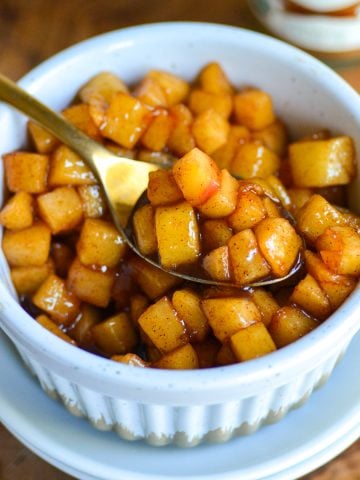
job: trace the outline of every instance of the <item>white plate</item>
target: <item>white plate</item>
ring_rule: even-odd
[[[167,479],[200,480],[239,480],[290,480],[306,474],[322,465],[345,449],[360,436],[360,382],[354,381],[354,367],[360,363],[360,333],[355,337],[347,353],[326,385],[313,394],[305,406],[288,414],[280,423],[263,427],[253,435],[235,439],[223,445],[204,445],[191,449],[182,449],[175,447],[154,448],[141,442],[132,443],[123,441],[114,433],[97,431],[84,420],[72,416],[58,403],[47,397],[25,368],[8,339],[0,331],[0,420],[25,445],[51,464],[83,480],[163,480]]]

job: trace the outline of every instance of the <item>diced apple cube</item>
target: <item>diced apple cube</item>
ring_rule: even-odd
[[[232,230],[227,223],[226,220],[220,219],[214,220],[207,220],[201,223],[201,227],[202,247],[204,252],[208,252],[222,246],[226,245],[229,240],[233,234]]]
[[[22,230],[14,231],[6,230],[2,242],[2,246],[4,254],[9,264],[14,267],[39,266],[44,265],[48,258],[50,249],[51,233],[48,227],[42,222],[36,222],[31,226]]]
[[[72,187],[58,187],[50,192],[41,195],[37,197],[38,208],[40,216],[49,226],[53,234],[68,231],[78,226],[83,217],[82,204],[81,200],[76,190]]]
[[[70,336],[82,347],[86,347],[88,348],[94,346],[94,339],[92,333],[92,327],[100,322],[103,318],[103,312],[98,308],[88,304],[82,303],[80,312],[75,321],[67,331]]]
[[[147,196],[150,202],[153,206],[166,205],[176,203],[182,201],[184,198],[182,193],[174,179],[173,174],[169,171],[161,169],[149,173],[149,181],[147,191]]]
[[[152,305],[148,307],[144,313],[140,317],[138,321],[140,327],[150,339],[157,348],[163,353],[169,352],[189,342],[185,325],[177,313],[169,299],[167,297],[163,297]]]
[[[190,126],[192,123],[194,118],[192,113],[190,109],[183,103],[179,103],[169,108],[169,111],[174,121],[176,126],[180,124]]]
[[[112,223],[99,219],[86,219],[82,227],[79,239],[77,245],[77,250],[78,256],[82,264],[86,266],[103,267],[114,268],[125,255],[127,248],[126,242],[122,236]]]
[[[137,98],[143,103],[152,107],[167,107],[167,99],[165,93],[160,84],[156,79],[146,77],[138,84],[133,93],[136,98]]]
[[[251,293],[251,297],[261,313],[262,321],[266,327],[270,324],[272,317],[280,307],[278,303],[270,292],[262,288],[254,288]]]
[[[152,365],[152,366],[156,368],[169,369],[184,370],[195,369],[199,368],[199,363],[196,351],[194,349],[189,343],[166,354],[159,360]]]
[[[206,202],[220,187],[220,171],[215,163],[208,155],[197,148],[194,148],[175,163],[172,169],[175,180],[187,201],[194,206],[198,206]]]
[[[205,216],[211,218],[227,217],[229,215],[234,211],[237,203],[238,193],[238,181],[225,169],[220,172],[220,189],[212,195],[207,201],[198,207],[199,211]]]
[[[95,97],[104,101],[109,104],[115,94],[121,92],[128,93],[128,89],[125,83],[117,76],[110,72],[103,71],[99,73],[94,76],[87,82],[83,85],[79,91],[79,97],[83,103],[91,103],[93,98]]]
[[[62,113],[65,118],[83,132],[90,137],[98,141],[101,141],[101,135],[99,129],[97,125],[94,121],[90,113],[89,105],[81,103],[79,104],[73,105],[65,109]]]
[[[234,353],[237,360],[241,362],[260,357],[276,350],[276,346],[265,325],[261,322],[258,322],[240,330],[231,337],[230,341],[232,350]]]
[[[262,254],[271,267],[273,274],[279,278],[288,274],[298,258],[299,252],[302,245],[302,240],[296,232],[294,228],[286,218],[266,218],[259,223],[255,228],[255,233],[259,248]]]
[[[150,123],[146,130],[141,137],[141,141],[144,146],[150,150],[155,151],[160,151],[164,149],[170,136],[173,126],[173,120],[166,109],[161,109],[159,108],[153,112]]]
[[[18,192],[22,191],[30,193],[41,193],[47,190],[47,178],[49,163],[49,158],[47,155],[24,152],[13,152],[3,156],[5,173],[6,184],[10,192]]]
[[[230,115],[232,111],[233,104],[231,95],[226,93],[215,93],[207,92],[201,89],[195,89],[191,91],[189,98],[189,106],[191,110],[195,115],[199,115],[207,110],[211,109],[215,111],[224,118],[227,119]]]
[[[321,195],[314,194],[299,211],[297,217],[297,224],[300,231],[310,242],[315,242],[318,236],[320,236],[328,227],[332,227],[340,225],[345,225],[345,221],[340,211],[333,206],[326,200]]]
[[[266,177],[265,181],[276,195],[277,199],[278,198],[285,209],[289,209],[291,205],[291,201],[286,188],[285,187],[283,183],[277,176],[273,175],[270,175]]]
[[[73,345],[76,345],[76,343],[70,336],[63,332],[59,326],[52,320],[46,315],[40,315],[36,317],[36,320],[39,324],[50,332],[58,337],[63,340]]]
[[[240,191],[238,195],[236,207],[233,213],[228,218],[229,225],[236,231],[246,230],[244,229],[252,228],[265,218],[267,213],[261,197],[252,191]]]
[[[124,354],[129,352],[134,349],[137,343],[137,336],[132,323],[127,314],[128,313],[121,312],[93,326],[91,330],[96,345],[104,352],[109,355]]]
[[[33,199],[32,195],[26,192],[21,191],[12,196],[8,201],[0,212],[0,223],[6,228],[12,230],[19,230],[27,228],[31,226],[33,222]]]
[[[157,207],[155,214],[155,225],[160,261],[163,267],[168,268],[175,268],[180,265],[194,263],[198,258],[200,254],[200,237],[196,214],[192,206],[187,202],[183,202],[172,206]]]
[[[180,124],[173,128],[173,130],[169,138],[167,146],[175,155],[180,156],[184,155],[189,152],[196,147],[195,139],[193,135],[189,126]]]
[[[190,342],[200,342],[204,340],[209,331],[209,325],[207,319],[202,310],[200,304],[201,300],[200,296],[192,290],[187,288],[188,289],[176,290],[172,297],[172,303],[180,318],[185,322]]]
[[[216,62],[211,62],[204,67],[201,71],[199,75],[199,83],[202,89],[207,92],[217,94],[233,94],[233,88],[226,74],[220,64]]]
[[[271,268],[260,251],[255,235],[251,229],[246,229],[232,236],[228,243],[230,266],[231,264],[234,282],[239,285],[247,285],[263,278],[269,275],[271,271]]]
[[[230,128],[228,121],[221,115],[212,109],[209,109],[196,116],[196,117],[192,125],[192,132],[194,136],[196,144],[201,150],[210,155],[219,148],[226,143]]]
[[[339,307],[355,288],[357,283],[356,279],[350,276],[337,274],[328,269],[320,257],[314,253],[306,249],[305,254],[305,263],[308,271],[317,281],[326,294],[330,302],[330,304],[333,310]]]
[[[142,207],[136,210],[133,217],[133,223],[134,233],[136,241],[136,245],[141,253],[146,256],[154,254],[157,252],[157,240],[155,228],[154,210],[151,204],[147,204]]]
[[[12,281],[14,286],[16,290],[19,295],[26,295],[33,294],[37,290],[50,274],[54,272],[54,263],[49,259],[45,264],[38,266],[12,267],[10,272]]]
[[[251,136],[249,129],[243,126],[239,125],[230,125],[229,135],[225,144],[220,147],[212,153],[212,157],[220,168],[225,168],[229,170],[232,162],[239,147],[241,145],[246,142],[250,142]]]
[[[133,148],[145,130],[150,120],[150,116],[148,108],[137,99],[129,95],[122,93],[118,93],[113,98],[106,113],[106,121],[101,133],[106,137],[109,138],[122,146],[126,148]]]
[[[56,323],[68,326],[73,322],[79,313],[80,309],[80,302],[76,295],[67,289],[65,281],[55,275],[50,275],[47,278],[33,296],[32,301],[36,306],[47,313]]]
[[[151,265],[147,262],[138,257],[132,257],[128,262],[132,276],[140,287],[151,300],[155,299],[166,293],[171,288],[180,283],[181,280],[179,278]]]
[[[100,131],[103,127],[106,121],[106,113],[108,108],[108,104],[103,97],[95,95],[89,98],[88,102],[86,102],[88,105],[88,112],[90,117],[92,121]],[[96,139],[99,141],[101,139]]]
[[[269,327],[269,332],[277,347],[280,348],[285,346],[297,340],[313,330],[318,326],[318,322],[301,311],[299,308],[291,306],[285,306],[278,310],[278,311],[273,317]]]
[[[167,106],[171,107],[172,106],[182,102],[186,99],[189,91],[189,84],[181,78],[169,72],[162,71],[158,70],[150,70],[145,78],[149,78],[157,82],[160,86],[163,91],[167,101]]]
[[[37,152],[41,154],[48,154],[52,152],[56,147],[59,143],[59,140],[49,132],[43,127],[31,120],[28,123],[28,130],[32,141],[35,147]]]
[[[226,245],[211,251],[203,258],[202,265],[204,269],[209,275],[212,279],[220,281],[228,281],[231,279],[229,257],[229,251]]]
[[[294,143],[289,146],[289,161],[294,185],[298,187],[321,187],[335,185],[344,185],[350,183],[354,178],[356,174],[355,152],[353,142],[351,138],[346,136],[342,136],[324,140],[302,141]]]
[[[106,201],[99,185],[85,185],[78,188],[78,193],[80,197],[85,218],[98,218],[103,216],[107,209]]]
[[[273,200],[266,196],[264,196],[262,200],[266,213],[268,217],[273,218],[281,217],[282,215],[281,211],[279,209],[279,204],[274,202]]]
[[[67,288],[76,295],[80,300],[99,307],[107,307],[111,298],[112,288],[115,280],[113,271],[109,270],[105,272],[95,270],[85,267],[78,258],[76,258],[69,269],[67,280]]]
[[[214,298],[202,300],[201,304],[203,310],[216,337],[223,343],[229,340],[232,335],[241,329],[246,327],[254,323],[261,321],[261,316],[260,312],[253,301],[248,298],[239,296],[238,298]]]
[[[132,353],[126,353],[128,354],[120,355],[113,355],[110,360],[116,361],[120,363],[124,363],[131,366],[135,366],[137,367],[144,368],[148,367],[148,363],[146,362],[137,355]]]
[[[275,117],[271,97],[265,92],[259,89],[249,88],[235,95],[234,100],[234,113],[237,122],[253,130],[260,130],[270,125],[275,121]]]
[[[230,164],[229,169],[230,173],[235,176],[243,179],[247,179],[255,177],[262,177],[262,178],[275,173],[279,170],[280,164],[280,160],[279,156],[270,150],[260,142],[256,141],[244,143],[238,147],[237,151]]]
[[[316,241],[316,247],[319,252],[324,263],[329,269],[338,274],[360,276],[360,235],[356,230],[349,226],[335,226],[326,229],[324,233],[319,236]]]
[[[187,153],[195,147],[195,140],[191,131],[191,126],[193,119],[191,111],[183,104],[178,104],[170,109],[170,113],[174,120],[174,124],[173,129],[168,140],[167,146],[173,153],[179,156],[185,155]]]
[[[330,315],[332,309],[331,308],[329,300],[326,294],[312,275],[307,274],[305,278],[296,285],[290,297],[290,302],[295,303],[307,313],[311,316],[320,319],[324,319]]]
[[[51,156],[48,182],[50,187],[60,186],[81,185],[96,184],[96,180],[95,176],[89,167],[83,161],[80,156],[64,145],[60,145]]]
[[[288,141],[288,137],[286,129],[283,123],[278,120],[273,123],[260,130],[254,131],[252,136],[254,140],[258,140],[259,141],[270,150],[282,158],[285,155]]]

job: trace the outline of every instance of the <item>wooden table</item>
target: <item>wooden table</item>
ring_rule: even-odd
[[[244,0],[126,0],[63,0],[58,2],[46,0],[1,0],[0,5],[0,71],[16,80],[37,64],[60,50],[81,40],[103,32],[131,25],[151,22],[183,20],[206,21],[231,24],[263,31],[263,29],[252,16]],[[24,447],[0,425],[0,480],[65,480],[71,478],[44,462]],[[360,480],[360,440],[345,452],[327,465],[307,476],[305,480]],[[331,64],[356,88],[360,91],[360,61],[335,61],[331,59]]]

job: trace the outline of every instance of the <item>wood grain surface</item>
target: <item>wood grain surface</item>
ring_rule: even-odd
[[[236,25],[262,31],[265,31],[252,16],[244,0],[103,0],[64,0],[60,1],[42,0],[0,0],[0,71],[14,79],[18,79],[31,68],[55,53],[79,41],[100,33],[132,25],[153,22],[181,20],[206,21]],[[68,480],[72,478],[44,462],[17,441],[0,424],[0,480]],[[310,475],[306,476],[303,480],[360,480],[360,439],[340,456]],[[341,75],[360,91],[360,60],[331,59],[330,65],[338,70]]]

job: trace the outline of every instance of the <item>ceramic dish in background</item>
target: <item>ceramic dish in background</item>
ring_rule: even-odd
[[[274,34],[300,47],[314,52],[323,53],[336,54],[360,50],[360,7],[355,16],[347,17],[326,15],[325,10],[323,15],[319,14],[313,15],[291,12],[286,9],[283,0],[250,0],[249,5],[254,14],[258,19],[262,23]]]
[[[134,368],[90,354],[61,341],[32,320],[16,301],[7,284],[9,280],[4,259],[1,255],[0,306],[1,326],[13,341],[27,366],[35,374],[44,390],[51,395],[59,397],[73,414],[84,416],[99,429],[115,429],[122,437],[130,440],[143,439],[154,445],[175,444],[193,446],[204,440],[219,442],[229,440],[233,435],[253,432],[264,423],[279,420],[292,408],[304,402],[316,387],[326,380],[360,326],[359,321],[360,288],[356,289],[348,299],[329,319],[308,335],[291,345],[269,355],[242,364],[194,371],[174,371]],[[28,74],[20,83],[25,88],[55,109],[65,108],[80,86],[93,75],[102,70],[112,70],[130,84],[152,68],[166,69],[189,79],[193,78],[202,66],[211,61],[219,61],[235,85],[253,84],[272,94],[278,117],[285,119],[295,137],[323,128],[329,128],[334,134],[345,133],[353,137],[360,153],[360,98],[336,73],[308,55],[286,44],[257,33],[226,26],[195,23],[163,23],[131,28],[109,33],[81,43],[55,56]],[[25,141],[25,118],[5,106],[1,106],[0,154],[20,147]],[[360,181],[358,177],[350,193],[350,204],[355,208],[359,203]]]
[[[359,2],[352,0],[292,0],[293,3],[313,11],[322,12],[332,12],[337,11],[351,7],[357,4]]]

